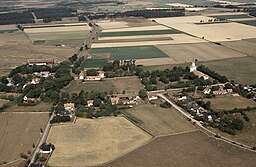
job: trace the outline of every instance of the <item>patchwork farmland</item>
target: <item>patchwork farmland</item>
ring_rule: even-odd
[[[56,148],[49,161],[49,166],[59,166],[63,167],[68,166],[89,166],[102,164],[139,147],[140,146],[148,142],[152,137],[134,125],[124,118],[120,117],[115,118],[103,118],[91,120],[92,119],[78,119],[75,124],[59,126],[53,126],[50,131],[47,142],[52,143],[56,146]]]

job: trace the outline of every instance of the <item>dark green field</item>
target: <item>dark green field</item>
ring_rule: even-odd
[[[110,59],[113,60],[121,60],[140,59],[148,59],[155,58],[168,57],[168,55],[167,55],[159,49],[154,46],[130,46],[126,47],[122,47],[96,48],[92,49],[92,54],[94,55],[105,54],[109,54],[111,55]]]
[[[0,33],[12,33],[18,31],[20,29],[12,29],[8,30],[0,30]]]
[[[236,14],[238,15],[235,14],[233,15],[225,15],[211,16],[209,17],[212,17],[220,19],[238,19],[247,18],[251,18],[251,17],[245,14]]]
[[[252,26],[256,26],[256,20],[247,20],[245,21],[239,21],[239,23],[240,23]]]
[[[153,35],[170,34],[176,34],[181,33],[180,31],[176,30],[151,30],[147,31],[132,31],[116,32],[103,32],[98,36],[103,37],[121,36],[130,36],[147,35]]]
[[[106,64],[108,63],[107,59],[86,59],[81,65],[82,68],[93,68],[102,67]]]

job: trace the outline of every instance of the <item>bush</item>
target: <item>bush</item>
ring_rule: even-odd
[[[165,108],[171,108],[173,106],[167,102],[164,102],[160,104],[160,107]]]
[[[29,158],[28,157],[26,154],[22,153],[20,155],[21,158],[25,159]]]

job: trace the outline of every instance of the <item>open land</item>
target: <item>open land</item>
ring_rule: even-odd
[[[20,154],[23,153],[27,154],[27,151],[32,151],[33,149],[32,145],[37,143],[39,139],[40,135],[40,128],[44,128],[49,118],[49,114],[47,113],[10,113],[2,112],[4,113],[0,113],[0,148],[0,160],[3,161],[9,162],[20,158]]]
[[[245,54],[249,56],[255,56],[256,58],[256,43],[252,42],[251,43],[249,39],[247,40],[232,41],[226,42],[225,42],[220,43],[224,46],[237,51]]]
[[[195,43],[197,44],[192,44],[172,45],[162,45],[156,46],[160,49],[167,54],[175,61],[174,64],[181,64],[187,62],[191,62],[195,59],[199,60],[200,61],[206,61],[222,59],[240,57],[247,56],[243,54],[224,47],[211,43]]]
[[[256,107],[256,102],[250,99],[247,99],[243,97],[239,96],[221,96],[217,97],[209,99],[205,99],[205,101],[210,101],[211,103],[211,109],[216,110],[214,111],[227,110],[232,110],[236,108],[247,108],[247,106],[254,107]]]
[[[213,70],[219,73],[219,74],[227,76],[230,80],[234,80],[240,83],[245,84],[255,84],[256,82],[256,77],[255,68],[256,58],[254,57],[244,57],[240,58],[236,58],[223,60],[212,61],[206,62],[201,63]]]
[[[125,92],[131,94],[135,94],[137,95],[140,90],[144,88],[144,87],[141,83],[141,81],[136,77],[126,77],[124,78],[120,77],[122,78],[105,79],[102,81],[90,81],[82,82],[78,80],[74,81],[71,81],[71,82],[63,91],[70,93],[78,93],[82,90],[90,92],[91,91],[95,91],[95,88],[97,88],[97,91],[105,92],[110,93],[110,92],[117,93],[122,93],[125,89]]]
[[[114,167],[118,166],[127,167],[132,167],[136,166],[143,167],[156,167],[154,166],[163,167],[169,166],[176,167],[195,167],[193,166],[202,167],[219,167],[223,166],[228,167],[251,167],[255,166],[255,153],[224,142],[208,136],[199,131],[195,132],[191,132],[177,135],[173,135],[164,137],[157,138],[152,142],[112,162],[102,166],[107,167]]]
[[[47,142],[54,144],[56,148],[49,161],[49,166],[84,166],[95,165],[99,164],[104,163],[124,154],[144,144],[150,140],[152,137],[137,127],[124,118],[121,117],[109,118],[92,119],[78,119],[75,124],[58,126],[53,126],[50,131]]]
[[[102,54],[109,54],[111,55],[110,59],[113,60],[119,60],[142,59],[147,59],[154,58],[167,57],[167,55],[163,52],[157,48],[153,46],[129,46],[127,47],[122,47],[104,48],[96,48],[92,49],[92,53],[93,55]]]
[[[34,106],[18,106],[17,104],[15,105],[9,106],[11,107],[5,108],[5,110],[3,111],[8,112],[49,112],[51,111],[52,103],[50,103],[40,102],[38,105]]]
[[[127,117],[136,124],[155,136],[161,135],[165,135],[178,133],[191,131],[196,129],[192,124],[181,115],[180,114],[176,109],[172,108],[168,109],[164,109],[159,107],[157,107],[151,104],[146,104],[144,105],[134,106],[134,108],[126,110],[127,114],[128,113]]]
[[[220,24],[195,24],[201,22],[199,21],[208,22],[208,20],[212,19],[211,17],[201,16],[189,16],[188,17],[184,17],[162,18],[156,18],[155,20],[159,23],[176,29],[187,33],[194,36],[201,38],[203,37],[204,39],[215,42],[224,41],[229,41],[245,39],[250,38],[255,38],[256,36],[256,27],[254,27],[246,25],[233,22]]]

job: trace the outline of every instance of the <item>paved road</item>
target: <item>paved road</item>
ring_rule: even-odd
[[[43,133],[41,136],[41,137],[38,143],[34,149],[34,152],[33,150],[31,161],[29,165],[27,166],[29,166],[33,163],[34,163],[36,155],[39,151],[40,150],[39,147],[45,142],[49,132],[50,128],[50,122],[53,118],[55,114],[54,115],[53,113],[48,121]]]

